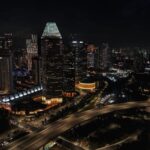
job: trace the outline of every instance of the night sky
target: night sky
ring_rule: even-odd
[[[23,37],[31,33],[37,33],[40,35],[47,21],[54,21],[57,23],[60,30],[64,37],[72,33],[76,33],[80,34],[85,38],[90,41],[98,43],[101,43],[102,41],[106,41],[113,45],[139,45],[150,46],[150,0],[96,0],[98,1],[92,0],[90,2],[81,0],[79,1],[75,0],[71,1],[67,0],[58,0],[60,1],[52,0],[40,0],[39,2],[31,0],[29,2],[28,0],[24,1],[23,0],[17,1],[7,1],[9,0],[1,2],[0,15],[0,33],[9,32],[13,32],[15,36],[19,37]]]

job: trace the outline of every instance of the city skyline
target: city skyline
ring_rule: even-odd
[[[149,126],[150,116],[150,45],[149,41],[150,23],[149,19],[150,15],[150,0],[108,0],[96,2],[97,1],[68,1],[37,1],[33,0],[19,1],[14,1],[9,2],[3,1],[0,11],[0,115],[0,149],[11,150],[97,150],[106,149],[127,150],[140,149],[145,150],[149,150],[150,146],[150,130]]]
[[[53,2],[45,1],[45,3],[32,1],[16,2],[15,1],[7,3],[3,1],[3,6],[5,6],[1,9],[0,16],[1,18],[0,33],[8,32],[12,32],[18,37],[26,36],[31,33],[37,33],[41,36],[45,23],[49,21],[57,23],[63,36],[66,36],[72,33],[80,34],[85,37],[85,39],[89,41],[93,41],[97,43],[101,43],[101,41],[106,41],[111,43],[111,45],[134,45],[149,46],[149,25],[150,23],[148,19],[150,15],[149,9],[150,4],[148,0],[140,1],[141,0],[135,1],[135,0],[119,2],[120,1],[117,0],[113,1],[100,2],[97,6],[97,3],[83,2],[85,1],[79,2],[77,1],[73,3],[69,2]]]

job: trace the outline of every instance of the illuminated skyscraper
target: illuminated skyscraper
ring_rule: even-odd
[[[44,88],[44,94],[49,98],[62,97],[62,93],[63,87],[62,88],[63,78],[63,62],[62,47],[63,49],[62,41],[62,37],[57,27],[56,23],[50,22],[47,23],[41,38],[41,48],[42,66],[42,72],[39,74],[42,74],[42,81]]]
[[[111,50],[108,44],[109,43],[103,43],[100,51],[101,55],[100,59],[101,61],[101,68],[105,70],[109,69],[109,68],[111,64]]]
[[[13,58],[12,49],[12,34],[5,34],[4,37],[0,37],[0,94],[10,94],[13,90],[13,78],[12,71],[13,73],[12,69],[13,61],[12,56]]]
[[[32,58],[32,74],[33,80],[35,84],[41,84],[41,77],[40,70],[42,65],[41,64],[42,62],[40,57],[36,57]]]
[[[1,69],[0,74],[0,90],[1,94],[8,94],[12,92],[13,88],[12,67],[12,54],[8,52],[7,53],[4,51],[0,50],[1,51],[0,54],[0,71]]]
[[[90,44],[87,46],[87,69],[93,69],[97,68],[97,63],[96,65],[97,57],[96,56],[97,52],[97,48],[94,46],[96,45]]]
[[[12,33],[5,33],[3,37],[0,37],[0,49],[11,50],[12,50],[13,43],[12,40]]]
[[[79,39],[77,35],[73,35],[71,38],[70,44],[73,54],[74,52],[75,61],[74,59],[75,63],[75,81],[77,84],[84,75],[85,77],[86,72],[85,70],[87,65],[86,62],[86,52],[84,48],[85,44],[82,40]]]
[[[32,70],[32,58],[38,56],[38,46],[37,39],[38,41],[37,36],[38,35],[33,35],[32,33],[31,38],[32,39],[27,39],[26,42],[27,56],[27,60],[28,70]]]
[[[73,50],[69,47],[65,47],[63,51],[63,95],[65,96],[72,97],[74,95],[75,89],[75,54]]]

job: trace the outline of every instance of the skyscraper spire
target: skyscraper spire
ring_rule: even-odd
[[[42,35],[42,39],[44,37],[53,37],[62,39],[62,37],[55,22],[47,22]]]

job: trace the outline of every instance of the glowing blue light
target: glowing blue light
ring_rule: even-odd
[[[4,101],[5,102],[9,102],[10,101],[9,98],[5,98]]]
[[[28,94],[24,91],[23,94],[25,96]]]
[[[109,100],[109,103],[114,103],[116,101],[112,100]]]
[[[76,44],[78,42],[76,41],[72,41],[73,44]]]
[[[34,93],[34,90],[32,88],[31,93]]]
[[[38,91],[42,90],[40,89],[42,88],[38,87]]]
[[[12,97],[11,95],[10,100],[14,100],[15,99],[13,95]]]
[[[5,98],[3,98],[2,101],[5,102]]]
[[[23,97],[23,94],[21,93],[20,92],[19,97]]]
[[[15,97],[16,99],[20,97],[16,94]]]
[[[29,91],[28,89],[27,94],[31,94],[30,89]]]
[[[37,92],[38,91],[35,87],[34,91]]]

